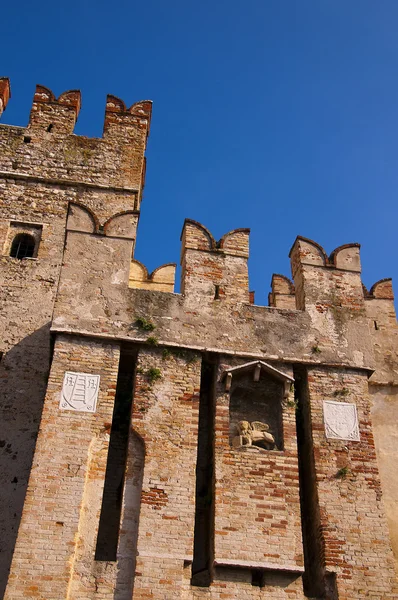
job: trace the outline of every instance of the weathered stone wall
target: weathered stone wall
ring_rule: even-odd
[[[181,259],[182,271],[181,290],[191,304],[195,305],[212,304],[214,300],[223,300],[225,304],[234,304],[249,301],[248,276],[247,260],[249,255],[249,229],[234,230],[224,235],[217,244],[210,232],[199,223],[186,219],[181,237],[182,243]]]
[[[185,592],[182,596],[182,600],[210,600],[233,599],[238,598],[244,600],[261,600],[264,598],[270,598],[273,600],[306,600],[303,590],[302,579],[299,574],[295,574],[271,571],[266,577],[262,585],[253,585],[252,580],[253,575],[251,569],[242,569],[238,570],[232,567],[215,568],[214,581],[210,588],[188,588],[189,578],[186,579],[186,588]]]
[[[271,282],[271,291],[269,295],[269,306],[278,308],[295,309],[296,307],[296,302],[295,289],[293,283],[285,276],[277,274],[273,274]]]
[[[1,562],[3,585],[13,549],[29,471],[31,476],[5,599],[32,598],[49,600],[207,599],[268,597],[273,600],[396,598],[397,592],[382,491],[394,546],[398,557],[396,463],[397,328],[390,281],[381,280],[368,292],[361,286],[359,244],[339,247],[328,257],[319,244],[299,236],[290,250],[294,283],[282,275],[273,275],[268,307],[254,306],[248,283],[249,230],[235,229],[216,241],[206,227],[187,219],[182,232],[182,294],[173,293],[175,265],[164,265],[150,275],[133,257],[145,171],[144,153],[152,105],[144,100],[128,109],[118,98],[108,96],[103,138],[89,139],[72,134],[80,107],[79,91],[64,92],[57,100],[48,89],[38,86],[27,128],[0,126],[0,387],[3,430],[0,440],[0,478],[4,481],[0,511],[0,533],[6,541]],[[95,413],[60,410],[58,403],[66,370],[101,375],[99,403]],[[324,400],[357,405],[360,440],[332,439],[325,434]],[[269,425],[275,444],[259,448],[236,443],[236,428],[241,419]],[[31,233],[35,242],[33,257],[20,260],[9,255],[17,233]],[[0,114],[9,99],[9,80],[0,79]],[[50,327],[55,345],[50,376]],[[40,419],[40,431],[31,472],[30,467]],[[379,478],[372,422],[381,474]]]
[[[144,154],[150,119],[150,103],[140,103],[127,110],[121,101],[109,96],[106,108],[104,135],[103,139],[90,139],[72,134],[80,106],[80,93],[67,91],[57,101],[48,89],[37,86],[27,128],[0,125],[0,351],[2,358],[0,365],[0,418],[3,424],[0,440],[0,477],[3,485],[0,500],[0,535],[2,539],[0,559],[0,598],[2,597],[17,532],[39,424],[50,363],[50,326],[64,248],[66,223],[73,229],[98,232],[103,230],[106,236],[130,238],[130,259],[135,239],[144,179],[145,163]],[[34,257],[21,259],[9,257],[12,241],[18,233],[32,234],[36,241]],[[9,98],[9,81],[0,78],[0,115]]]
[[[159,349],[142,348],[139,353],[132,420],[132,425],[145,444],[145,463],[142,489],[138,544],[138,552],[134,593],[134,600],[149,598],[163,599],[182,596],[184,565],[192,563],[195,505],[195,475],[197,444],[201,361],[198,353],[164,353]]]
[[[108,335],[135,342],[143,341],[146,334],[134,325],[137,317],[144,317],[154,323],[159,342],[166,345],[180,345],[200,350],[217,351],[283,361],[350,365],[355,367],[372,369],[374,362],[373,351],[369,341],[368,319],[365,314],[363,297],[355,296],[358,304],[354,306],[349,300],[334,308],[331,304],[327,310],[310,303],[307,310],[287,310],[249,305],[246,260],[244,256],[227,255],[220,250],[186,248],[184,241],[183,295],[128,288],[124,285],[112,285],[118,272],[115,261],[104,263],[100,278],[82,277],[76,287],[76,274],[70,266],[63,270],[54,315],[53,330],[77,332],[86,335]],[[329,297],[342,292],[346,277],[351,278],[351,272],[324,270],[338,281],[331,280]],[[354,272],[352,288],[362,294],[359,274]],[[189,222],[189,229],[199,236],[204,234],[200,228]],[[219,286],[219,298],[215,298],[215,285]],[[118,270],[126,269],[126,263],[120,263]],[[104,289],[103,295],[97,292],[99,284]],[[93,303],[96,298],[95,310],[87,310]],[[247,232],[233,235],[244,236],[247,244]]]
[[[95,589],[95,581],[82,563],[85,555],[93,553],[96,539],[109,440],[109,424],[112,420],[119,359],[119,347],[118,343],[81,340],[61,336],[56,341],[38,439],[11,571],[5,596],[7,600],[22,598],[77,598],[85,595],[75,595],[75,589]],[[59,408],[65,370],[100,375],[100,385],[96,413],[76,412]]]
[[[163,265],[154,270],[150,275],[145,266],[138,261],[132,260],[130,265],[129,282],[129,287],[134,288],[174,293],[175,275],[176,266],[174,263]]]
[[[231,391],[225,391],[225,382],[219,381],[217,388],[216,410],[215,471],[215,560],[217,564],[298,571],[303,570],[303,556],[301,532],[296,432],[295,427],[295,407],[293,393],[284,399],[283,385],[275,389],[272,378],[262,373],[259,381],[253,383],[253,372],[233,376]],[[244,398],[241,413],[236,418],[275,424],[270,430],[276,442],[274,449],[261,449],[251,446],[234,448],[231,439],[231,404],[233,397],[241,389],[251,391],[251,397]],[[281,410],[281,435],[278,440],[275,421],[270,420],[269,415],[272,410]],[[219,379],[225,369],[243,364],[243,360],[227,363],[224,356]],[[254,404],[256,408],[255,413],[249,414]],[[267,394],[269,388],[272,394]]]
[[[372,429],[367,377],[365,373],[353,370],[310,367],[308,371],[308,387],[316,479],[320,509],[321,531],[324,547],[324,565],[327,571],[337,573],[338,600],[367,597],[382,598],[396,598],[398,590],[383,502]],[[325,438],[323,400],[341,401],[356,404],[358,413],[360,441],[337,440]]]
[[[375,284],[369,292],[365,291],[365,302],[366,310],[369,320],[369,327],[375,353],[376,368],[369,381],[369,387],[372,403],[372,421],[383,492],[383,498],[386,510],[393,550],[398,572],[398,481],[396,475],[396,467],[398,460],[398,429],[395,425],[398,421],[398,331],[391,280],[381,280]]]

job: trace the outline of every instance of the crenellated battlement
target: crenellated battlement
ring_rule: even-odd
[[[365,299],[379,299],[394,300],[394,294],[392,286],[392,278],[385,278],[378,281],[371,287],[369,291],[367,289],[363,284],[364,295]]]
[[[222,236],[218,242],[215,239],[209,230],[205,226],[198,222],[191,219],[185,219],[183,229],[181,234],[182,248],[182,252],[188,249],[200,250],[214,252],[219,252],[236,256],[249,258],[249,239],[250,229],[246,228],[240,228],[232,230]]]
[[[81,94],[79,90],[72,90],[62,93],[57,99],[51,90],[41,85],[37,85],[33,99],[28,128],[31,129],[46,129],[48,133],[68,134],[72,134],[80,111],[81,103]]]
[[[100,189],[112,188],[119,194],[132,194],[134,198],[121,208],[139,210],[145,179],[146,162],[145,153],[151,118],[152,103],[147,100],[136,102],[129,109],[121,99],[111,95],[107,97],[102,138],[91,138],[74,134],[74,130],[81,106],[81,94],[79,90],[71,90],[64,92],[57,97],[48,87],[37,85],[34,95],[27,128],[0,125],[0,175],[9,179],[11,174],[18,179],[28,180],[32,178],[69,186],[85,185]],[[0,81],[0,114],[7,104],[10,94],[9,80],[3,77]]]
[[[132,260],[130,265],[129,282],[129,287],[132,288],[173,293],[174,291],[176,263],[170,263],[159,266],[150,274],[145,266],[137,260]]]
[[[270,307],[296,309],[295,288],[293,282],[286,276],[278,274],[273,274],[271,282],[271,291],[268,297]]]
[[[37,84],[34,93],[28,126],[32,129],[46,129],[49,133],[72,134],[81,108],[81,90],[69,90],[62,93],[57,98],[50,88]],[[127,130],[133,128],[144,129],[147,137],[149,133],[152,110],[152,101],[144,100],[132,104],[130,108],[126,108],[124,101],[117,97],[109,94],[106,99],[104,123],[104,136],[120,136],[123,128]],[[0,115],[4,111],[11,96],[10,79],[3,76],[0,80]]]
[[[292,270],[295,266],[295,258],[302,264],[332,268],[352,271],[361,272],[360,257],[360,244],[356,243],[345,244],[338,247],[328,256],[326,252],[322,246],[313,240],[298,235],[288,255],[292,260]]]
[[[186,598],[219,598],[276,599],[397,597],[379,479],[380,468],[392,532],[398,531],[398,494],[394,487],[398,445],[393,424],[397,422],[398,336],[391,279],[381,279],[368,290],[361,283],[360,244],[339,245],[329,256],[319,243],[299,235],[290,252],[293,281],[283,274],[273,274],[268,306],[254,305],[254,292],[249,292],[249,228],[233,229],[217,240],[203,224],[186,218],[181,235],[181,294],[174,291],[176,263],[163,264],[150,272],[134,255],[145,170],[145,151],[153,104],[145,100],[129,106],[112,94],[107,96],[103,136],[95,139],[73,134],[81,105],[81,92],[72,89],[56,97],[50,89],[37,85],[27,128],[0,125],[0,412],[3,429],[0,442],[0,536],[3,541],[0,565],[0,599],[8,578],[4,600],[84,598]],[[0,78],[0,113],[5,109],[11,93],[8,78]],[[380,459],[377,465],[372,425]]]
[[[194,220],[186,219],[183,228],[181,236],[182,245],[181,252],[182,277],[181,282],[181,290],[189,298],[201,297],[203,303],[221,299],[227,303],[249,302],[248,272],[247,261],[249,254],[249,236],[250,230],[246,228],[233,230],[227,233],[217,242],[207,228]]]
[[[146,100],[135,103],[128,109],[123,101],[114,95],[107,95],[104,128],[104,134],[111,135],[116,127],[116,132],[119,131],[120,126],[129,127],[138,127],[145,130],[147,137],[149,134],[152,111],[152,101]]]
[[[360,245],[356,243],[342,245],[334,250],[328,257],[322,246],[310,239],[298,235],[290,251],[291,267],[296,290],[296,304],[299,309],[305,309],[312,305],[317,307],[318,312],[323,312],[332,306],[344,307],[351,310],[363,310],[363,295],[361,278]]]

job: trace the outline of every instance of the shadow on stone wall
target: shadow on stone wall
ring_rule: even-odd
[[[114,595],[114,600],[122,600],[132,597],[136,564],[139,520],[140,512],[141,494],[144,470],[145,452],[144,442],[134,430],[130,430],[125,485],[123,508],[120,531],[120,537],[118,551],[118,567],[117,578]]]
[[[0,365],[0,479],[1,483],[0,502],[0,600],[3,598],[19,526],[40,422],[50,365],[51,350],[50,337],[50,322],[30,335],[24,338],[3,356]]]

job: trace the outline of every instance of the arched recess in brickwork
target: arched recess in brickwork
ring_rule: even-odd
[[[136,564],[138,532],[140,511],[141,494],[143,478],[145,458],[145,446],[144,442],[137,432],[131,429],[129,439],[124,491],[119,543],[117,553],[118,571],[114,596],[114,600],[121,600],[132,597]]]
[[[229,412],[229,434],[231,446],[238,448],[244,446],[253,446],[261,450],[283,450],[283,442],[282,401],[287,394],[293,379],[270,365],[261,361],[254,361],[233,368],[227,371],[225,381],[227,389],[230,393]],[[270,437],[274,438],[274,442],[270,441]]]

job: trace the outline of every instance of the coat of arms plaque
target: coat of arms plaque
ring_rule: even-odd
[[[100,376],[91,374],[70,372],[65,372],[59,408],[63,410],[69,410],[83,412],[89,412],[94,413],[96,410],[100,380]]]
[[[324,401],[323,404],[325,431],[326,437],[330,439],[337,439],[351,441],[360,441],[358,421],[356,405],[351,403],[328,401]]]

